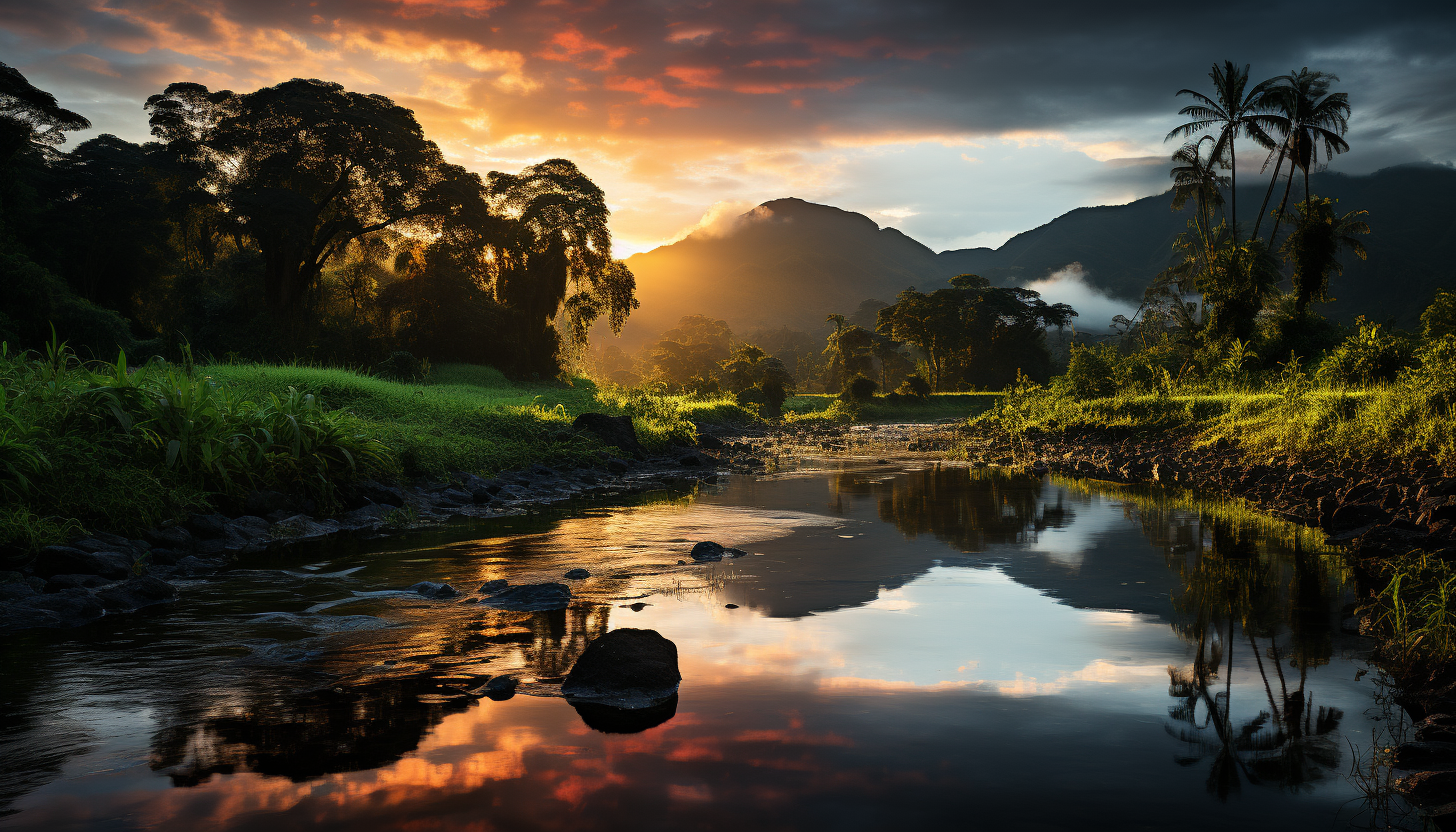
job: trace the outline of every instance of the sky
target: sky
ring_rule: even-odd
[[[1122,203],[1166,189],[1181,87],[1209,91],[1209,65],[1227,59],[1249,64],[1256,80],[1308,67],[1335,73],[1353,105],[1348,152],[1331,168],[1357,174],[1408,161],[1456,161],[1456,2],[1228,2],[1217,4],[859,0],[247,0],[0,0],[0,59],[94,123],[80,138],[106,131],[137,142],[148,139],[143,100],[175,80],[246,92],[301,76],[332,80],[354,90],[385,95],[411,109],[448,158],[482,174],[563,156],[574,161],[607,192],[617,257],[672,241],[699,226],[774,198],[794,196],[859,212],[941,250],[999,243],[1079,206]],[[1264,154],[1242,156],[1239,174],[1256,177]]]

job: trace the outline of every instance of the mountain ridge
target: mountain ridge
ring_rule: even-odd
[[[785,326],[809,332],[820,330],[828,313],[850,314],[863,299],[890,300],[909,285],[927,291],[944,285],[954,274],[978,273],[999,285],[1025,285],[1077,263],[1094,289],[1136,305],[1150,279],[1173,262],[1173,241],[1186,227],[1188,214],[1171,211],[1171,191],[1117,205],[1083,206],[1010,238],[1002,246],[936,251],[903,232],[853,211],[791,197],[767,201],[717,229],[700,229],[675,242],[626,259],[636,276],[641,307],[623,328],[623,343],[630,348],[653,338],[684,315],[705,314],[726,320],[737,333]],[[1370,259],[1345,258],[1345,273],[1331,280],[1332,302],[1322,308],[1328,316],[1347,321],[1360,314],[1410,327],[1438,287],[1456,285],[1456,209],[1449,197],[1456,189],[1456,168],[1415,162],[1359,176],[1320,172],[1311,176],[1313,193],[1338,199],[1340,211],[1367,209],[1373,233],[1364,240]],[[1265,184],[1239,188],[1239,205],[1260,205]],[[1298,177],[1290,202],[1303,196]],[[1242,215],[1244,224],[1257,208]]]

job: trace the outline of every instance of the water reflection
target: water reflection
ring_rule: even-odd
[[[427,825],[436,828],[871,828],[965,824],[967,800],[990,828],[1159,828],[1174,815],[1185,828],[1293,828],[1334,814],[1353,793],[1337,774],[1345,742],[1365,741],[1370,686],[1355,675],[1358,643],[1337,626],[1348,592],[1340,563],[1286,527],[1218,507],[961,466],[803,471],[775,478],[738,478],[693,500],[558,518],[519,532],[405,551],[337,553],[310,566],[329,576],[363,564],[351,577],[293,581],[261,570],[193,588],[183,606],[159,618],[114,623],[105,639],[36,635],[25,681],[5,680],[11,748],[46,749],[45,725],[85,724],[65,756],[25,758],[61,774],[9,780],[17,828],[86,828],[124,817],[157,829]],[[654,627],[678,643],[685,677],[681,697],[635,719],[531,695],[495,703],[469,694],[495,673],[519,675],[525,693],[549,693],[592,639],[616,626]],[[593,569],[568,610],[525,614],[366,594],[421,579],[543,581],[581,564]],[[706,538],[746,545],[752,556],[709,566],[676,566],[687,541]],[[361,601],[308,613],[359,592]],[[145,725],[132,735],[107,725]]]

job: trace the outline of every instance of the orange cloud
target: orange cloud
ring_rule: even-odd
[[[573,26],[563,31],[556,32],[549,40],[549,46],[536,55],[550,60],[568,62],[597,71],[605,71],[613,68],[618,60],[633,54],[638,50],[625,46],[615,47],[588,38]],[[596,60],[592,62],[583,61],[582,57],[595,54]]]
[[[656,79],[642,79],[624,76],[613,76],[606,79],[604,86],[608,90],[637,93],[641,96],[637,102],[644,105],[658,105],[673,109],[700,107],[700,99],[682,96],[666,91]]]

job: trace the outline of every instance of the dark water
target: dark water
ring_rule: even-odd
[[[1339,560],[1281,524],[1152,497],[955,467],[849,467],[732,480],[712,492],[635,506],[513,518],[406,540],[319,550],[185,587],[181,603],[144,617],[104,622],[83,631],[6,636],[0,741],[0,827],[23,829],[423,829],[1343,829],[1379,821],[1353,774],[1392,730],[1375,675],[1361,659],[1368,644],[1340,627],[1352,597]],[[654,628],[678,644],[684,679],[677,703],[630,725],[549,695],[590,639],[619,626]],[[387,593],[420,580],[445,580],[470,590],[485,580],[550,581],[576,565],[593,571],[566,612],[514,613]],[[752,556],[712,566],[676,566],[699,538],[744,547]],[[499,672],[523,678],[522,693],[507,701],[475,700],[458,693]]]

